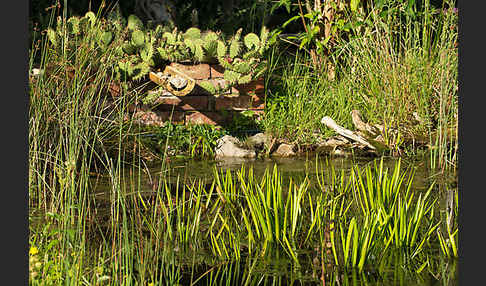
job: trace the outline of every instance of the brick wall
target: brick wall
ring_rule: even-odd
[[[167,92],[163,92],[155,101],[151,106],[144,105],[135,109],[135,119],[142,124],[162,126],[166,121],[170,120],[175,123],[184,124],[192,123],[197,124],[225,125],[230,123],[235,113],[250,110],[254,111],[255,115],[259,117],[264,112],[264,84],[263,79],[257,80],[244,85],[238,85],[229,90],[224,94],[217,97],[210,94],[197,84],[204,80],[209,80],[225,88],[226,83],[223,77],[223,69],[220,65],[203,63],[195,65],[172,63],[171,66],[176,68],[196,80],[196,86],[187,96],[174,96]]]

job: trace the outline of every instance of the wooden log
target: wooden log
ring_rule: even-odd
[[[328,116],[326,116],[321,119],[321,123],[322,123],[335,131],[339,134],[345,137],[355,141],[366,146],[371,149],[376,150],[376,148],[362,137],[356,134],[352,131],[344,128],[338,125],[333,119]]]
[[[370,137],[375,137],[379,135],[380,131],[375,127],[370,125],[371,124],[366,123],[361,119],[361,115],[359,110],[352,110],[351,113],[352,121],[356,128],[358,130]]]

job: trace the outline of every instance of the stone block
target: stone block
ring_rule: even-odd
[[[250,96],[240,96],[233,97],[229,97],[221,96],[215,99],[215,110],[237,110],[258,109],[264,109],[264,102],[257,98]]]
[[[209,112],[211,111],[205,112],[201,112],[197,111],[195,112],[187,112],[185,118],[185,123],[188,124],[190,123],[195,124],[202,124],[219,125],[223,125],[227,123],[231,120],[231,113]]]
[[[163,126],[166,122],[170,120],[174,123],[184,123],[184,112],[174,112],[152,111],[146,111],[140,110],[133,113],[133,118],[135,122],[143,125],[154,126]]]
[[[214,79],[215,78],[223,78],[224,76],[224,69],[221,65],[217,64],[214,64],[210,65],[210,77]]]
[[[178,111],[199,110],[208,110],[208,104],[209,98],[206,96],[185,96],[181,97],[171,96],[163,96],[165,97],[160,97],[155,100],[154,104],[156,104],[156,109],[162,111],[170,111],[173,109]]]
[[[234,87],[237,91],[239,95],[255,95],[261,98],[263,97],[264,93],[264,80],[262,79],[258,79],[260,80],[255,80],[248,83],[247,84],[237,85]]]
[[[209,79],[210,77],[210,68],[209,64],[204,63],[198,64],[189,64],[175,63],[171,63],[170,66],[175,68],[184,73],[188,76],[194,79]]]

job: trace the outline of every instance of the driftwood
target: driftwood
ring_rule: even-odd
[[[361,116],[359,110],[352,110],[351,113],[352,121],[356,128],[358,130],[364,133],[368,137],[375,137],[379,135],[380,135],[380,130],[376,127],[362,121]]]
[[[350,139],[373,150],[378,151],[389,149],[389,147],[383,140],[382,134],[384,131],[384,127],[378,124],[374,125],[369,124],[364,122],[361,118],[361,113],[357,110],[353,110],[351,113],[352,121],[355,126],[357,131],[352,131],[344,128],[340,126],[331,118],[327,116],[321,119],[321,123],[332,129],[342,136]]]
[[[332,129],[341,135],[352,140],[364,145],[371,149],[376,150],[375,146],[369,143],[366,139],[352,131],[338,125],[333,119],[328,116],[326,116],[321,119],[321,123],[325,124],[328,127]]]

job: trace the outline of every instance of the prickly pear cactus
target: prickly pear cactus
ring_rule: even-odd
[[[73,16],[64,21],[59,17],[55,26],[48,28],[47,32],[48,44],[47,48],[49,49],[52,56],[51,61],[56,62],[62,61],[73,67],[78,66],[85,56],[86,51],[85,47],[89,49],[90,55],[93,59],[90,63],[92,70],[96,70],[100,65],[109,65],[113,68],[117,63],[118,59],[123,53],[118,46],[122,40],[122,28],[119,22],[114,20],[110,21],[97,17],[93,12],[89,12],[82,16]]]
[[[131,15],[125,21],[122,17],[110,16],[110,22],[100,18],[91,11],[81,17],[77,16],[69,18],[65,23],[59,19],[55,29],[51,28],[47,29],[47,36],[51,48],[59,57],[65,53],[75,54],[78,45],[84,41],[88,42],[89,47],[101,55],[114,55],[109,60],[118,79],[129,80],[135,80],[143,78],[152,69],[161,67],[169,62],[216,62],[226,69],[224,76],[230,85],[246,83],[261,75],[267,66],[263,58],[265,52],[268,48],[268,31],[265,27],[259,35],[253,33],[243,34],[241,28],[231,37],[224,37],[220,32],[208,31],[203,31],[193,27],[183,31],[179,31],[175,28],[171,30],[168,26],[145,27],[138,17]],[[220,92],[219,87],[206,85],[209,92]],[[68,56],[68,58],[75,60],[75,56]]]
[[[198,28],[190,27],[184,34],[184,38],[187,39],[193,39],[191,40],[200,39],[201,37],[201,32]]]

